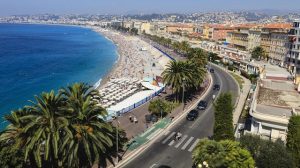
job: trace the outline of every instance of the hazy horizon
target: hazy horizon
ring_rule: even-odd
[[[113,0],[109,1],[99,0],[90,0],[86,1],[76,0],[71,1],[65,0],[53,0],[49,1],[43,0],[28,0],[24,1],[14,0],[0,0],[0,16],[19,15],[23,15],[28,14],[28,15],[48,13],[55,14],[134,14],[167,13],[182,13],[205,12],[228,11],[260,11],[275,10],[280,12],[287,11],[300,11],[300,7],[297,6],[299,0],[291,0],[287,3],[282,0],[265,0],[254,0],[250,1],[238,0],[203,0],[200,2],[196,0],[188,0],[184,1],[180,0],[167,0],[161,1],[157,0],[147,1],[130,0],[126,1],[122,0]]]

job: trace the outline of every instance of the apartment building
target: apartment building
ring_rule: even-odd
[[[151,24],[149,23],[151,22],[143,22],[141,25],[141,31],[142,33],[151,34],[153,29]]]
[[[288,53],[286,59],[286,63],[288,68],[292,73],[294,75],[295,81],[296,84],[300,85],[300,20],[295,20],[293,24],[293,26],[289,34],[289,48]]]
[[[282,66],[284,66],[285,58],[288,52],[288,30],[286,29],[280,29],[282,30],[274,31],[272,32],[270,36],[270,44],[271,44],[269,48],[269,56],[270,62]]]
[[[291,75],[284,69],[277,66],[268,64],[265,68],[263,75],[262,73],[263,78],[258,83],[255,91],[252,96],[252,100],[251,107],[249,113],[251,116],[251,128],[248,133],[259,135],[263,138],[271,140],[282,139],[284,142],[286,139],[287,131],[287,127],[289,122],[289,118],[293,115],[300,115],[300,96],[295,89],[293,82],[289,80]]]
[[[248,38],[249,32],[249,28],[243,27],[239,27],[232,31],[227,33],[227,35],[226,42],[230,44],[230,46],[241,50],[247,50],[248,48],[248,43],[249,39]]]
[[[251,28],[253,29],[249,29],[248,36],[248,44],[247,49],[248,51],[252,51],[255,47],[260,46],[261,42],[261,30],[257,28]]]
[[[235,30],[233,29],[235,28],[227,25],[213,24],[209,24],[211,25],[204,25],[202,29],[202,37],[206,39],[216,41],[225,40],[228,32]]]
[[[255,47],[260,46],[264,49],[265,53],[271,62],[280,65],[284,66],[285,58],[287,53],[288,45],[288,33],[292,25],[288,23],[273,23],[275,24],[259,25],[250,25],[236,28],[234,31],[227,33],[226,41],[233,47],[251,52]]]
[[[196,27],[192,25],[188,24],[178,24],[174,25],[167,25],[166,28],[166,32],[170,34],[183,35],[188,35],[194,33],[196,29]]]

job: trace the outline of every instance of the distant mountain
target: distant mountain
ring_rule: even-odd
[[[300,9],[296,10],[279,9],[261,9],[259,10],[249,10],[249,12],[253,12],[258,13],[266,14],[270,16],[277,15],[285,15],[291,13],[299,13],[300,11]]]

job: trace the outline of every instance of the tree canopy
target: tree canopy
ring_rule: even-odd
[[[227,139],[234,140],[234,136],[233,121],[233,112],[232,97],[230,93],[221,93],[217,99],[214,104],[215,114],[214,131],[213,138],[218,141]]]
[[[287,148],[291,153],[294,159],[295,163],[297,167],[300,167],[300,118],[299,114],[298,116],[294,115],[296,116],[291,116],[290,120],[289,121],[288,128],[287,141],[287,145],[286,143]]]
[[[164,116],[169,113],[177,106],[179,105],[176,103],[165,100],[160,99],[156,99],[151,101],[150,102],[148,109],[149,111],[158,116],[160,116],[162,111],[162,115]]]
[[[32,167],[91,167],[95,164],[106,164],[106,160],[112,161],[112,157],[116,156],[115,142],[116,144],[116,138],[115,134],[116,128],[109,123],[103,120],[107,113],[105,109],[97,105],[97,101],[91,98],[98,95],[98,91],[85,84],[77,83],[61,90],[56,95],[54,91],[47,93],[43,93],[39,96],[35,96],[35,101],[32,101],[32,105],[26,106],[19,110],[14,111],[9,115],[4,118],[10,123],[0,136],[0,143],[6,147],[13,149],[21,149],[12,152],[21,154],[24,161]],[[124,137],[119,137],[119,145],[121,150],[124,143]],[[120,136],[124,135],[121,130]]]
[[[163,72],[162,74],[163,78],[163,82],[167,85],[172,87],[175,91],[177,95],[183,88],[187,89],[196,88],[200,87],[200,86],[203,81],[205,77],[206,72],[204,68],[198,65],[197,63],[188,61],[171,61],[167,66],[167,67]]]
[[[280,168],[284,167],[287,168],[291,168],[295,167],[292,156],[291,155],[287,150],[283,142],[280,140],[275,141],[275,142],[267,140],[262,139],[258,136],[252,135],[245,135],[240,138],[240,140],[241,146],[249,150],[256,163],[256,166],[260,168],[260,167],[267,168]]]
[[[254,59],[262,59],[266,57],[266,54],[264,50],[261,46],[258,46],[254,48],[251,53],[251,57]]]
[[[242,168],[240,167],[249,168],[254,168],[255,164],[255,163],[249,152],[245,149],[241,148],[240,144],[237,142],[229,140],[224,140],[217,142],[218,141],[203,139],[205,140],[200,140],[196,147],[195,147],[193,151],[192,156],[193,161],[196,166],[200,167],[204,164],[208,165],[208,167],[215,168],[222,168],[226,167],[231,168]]]

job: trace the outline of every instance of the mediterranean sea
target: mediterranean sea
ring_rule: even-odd
[[[42,92],[48,92],[52,90],[57,90],[70,84],[77,82],[83,82],[94,85],[111,70],[118,58],[117,54],[116,47],[113,43],[104,37],[90,29],[86,28],[71,26],[49,25],[13,24],[0,24],[0,118],[0,131],[8,124],[3,119],[4,114],[10,114],[11,110],[15,110],[21,108],[25,105],[30,105],[29,100],[34,100],[34,95],[38,95]]]

